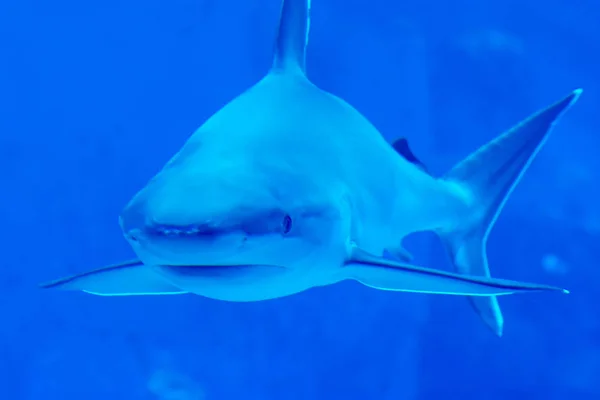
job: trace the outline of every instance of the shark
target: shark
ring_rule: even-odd
[[[41,284],[43,288],[74,290],[104,296],[164,295],[193,294],[230,302],[250,302],[274,299],[349,280],[377,290],[466,296],[485,324],[501,336],[504,322],[497,296],[528,292],[569,292],[555,286],[494,278],[490,274],[486,252],[487,238],[505,203],[561,115],[578,99],[583,90],[577,89],[550,106],[535,113],[470,154],[442,176],[433,176],[412,152],[405,137],[390,143],[365,116],[343,99],[318,87],[306,76],[306,56],[310,19],[311,0],[283,0],[271,68],[261,79],[210,116],[147,184],[136,193],[119,215],[120,227],[137,258]],[[404,238],[414,232],[434,231],[442,240],[455,270],[451,271],[417,265],[402,243]]]

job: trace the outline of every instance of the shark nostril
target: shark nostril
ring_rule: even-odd
[[[138,236],[139,231],[138,230],[134,230],[127,233],[126,236],[129,240],[133,242],[137,242],[139,241]]]

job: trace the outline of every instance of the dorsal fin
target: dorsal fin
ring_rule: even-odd
[[[282,72],[299,72],[304,75],[305,67],[305,51],[308,40],[309,24],[310,26],[309,13],[311,0],[283,0],[282,7],[275,48],[272,70]]]
[[[409,146],[407,139],[402,137],[394,141],[392,145],[396,152],[406,159],[408,161],[422,169],[424,172],[428,172],[427,167],[414,155]]]

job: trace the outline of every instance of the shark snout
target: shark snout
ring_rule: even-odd
[[[132,200],[123,210],[119,217],[119,224],[123,233],[128,240],[138,241],[140,239],[140,235],[145,231],[147,226],[148,226],[147,215],[142,205]]]
[[[243,244],[244,236],[227,225],[223,226],[206,217],[200,208],[194,208],[199,202],[184,201],[184,196],[173,196],[174,190],[166,191],[160,191],[150,187],[139,192],[126,206],[122,211],[119,217],[120,226],[125,237],[141,260],[148,264],[178,265],[183,264],[194,265],[215,262],[227,255]]]
[[[155,213],[146,201],[137,201],[134,199],[123,211],[120,216],[119,221],[122,231],[127,238],[138,242],[141,236],[152,238],[161,238],[192,237],[208,239],[215,237],[222,233],[222,229],[208,222],[197,222],[193,220],[183,220],[183,218],[169,218],[163,213]]]
[[[142,189],[135,195],[122,211],[119,220],[122,231],[127,238],[135,241],[156,236],[171,236],[175,233],[193,232],[194,215],[190,215],[190,202],[186,201],[186,194],[181,192],[179,185],[167,185],[160,180]]]

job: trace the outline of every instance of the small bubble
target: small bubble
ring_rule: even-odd
[[[549,273],[559,275],[563,275],[568,272],[568,268],[565,262],[562,261],[559,257],[554,254],[548,253],[542,257],[541,264],[545,271]]]

